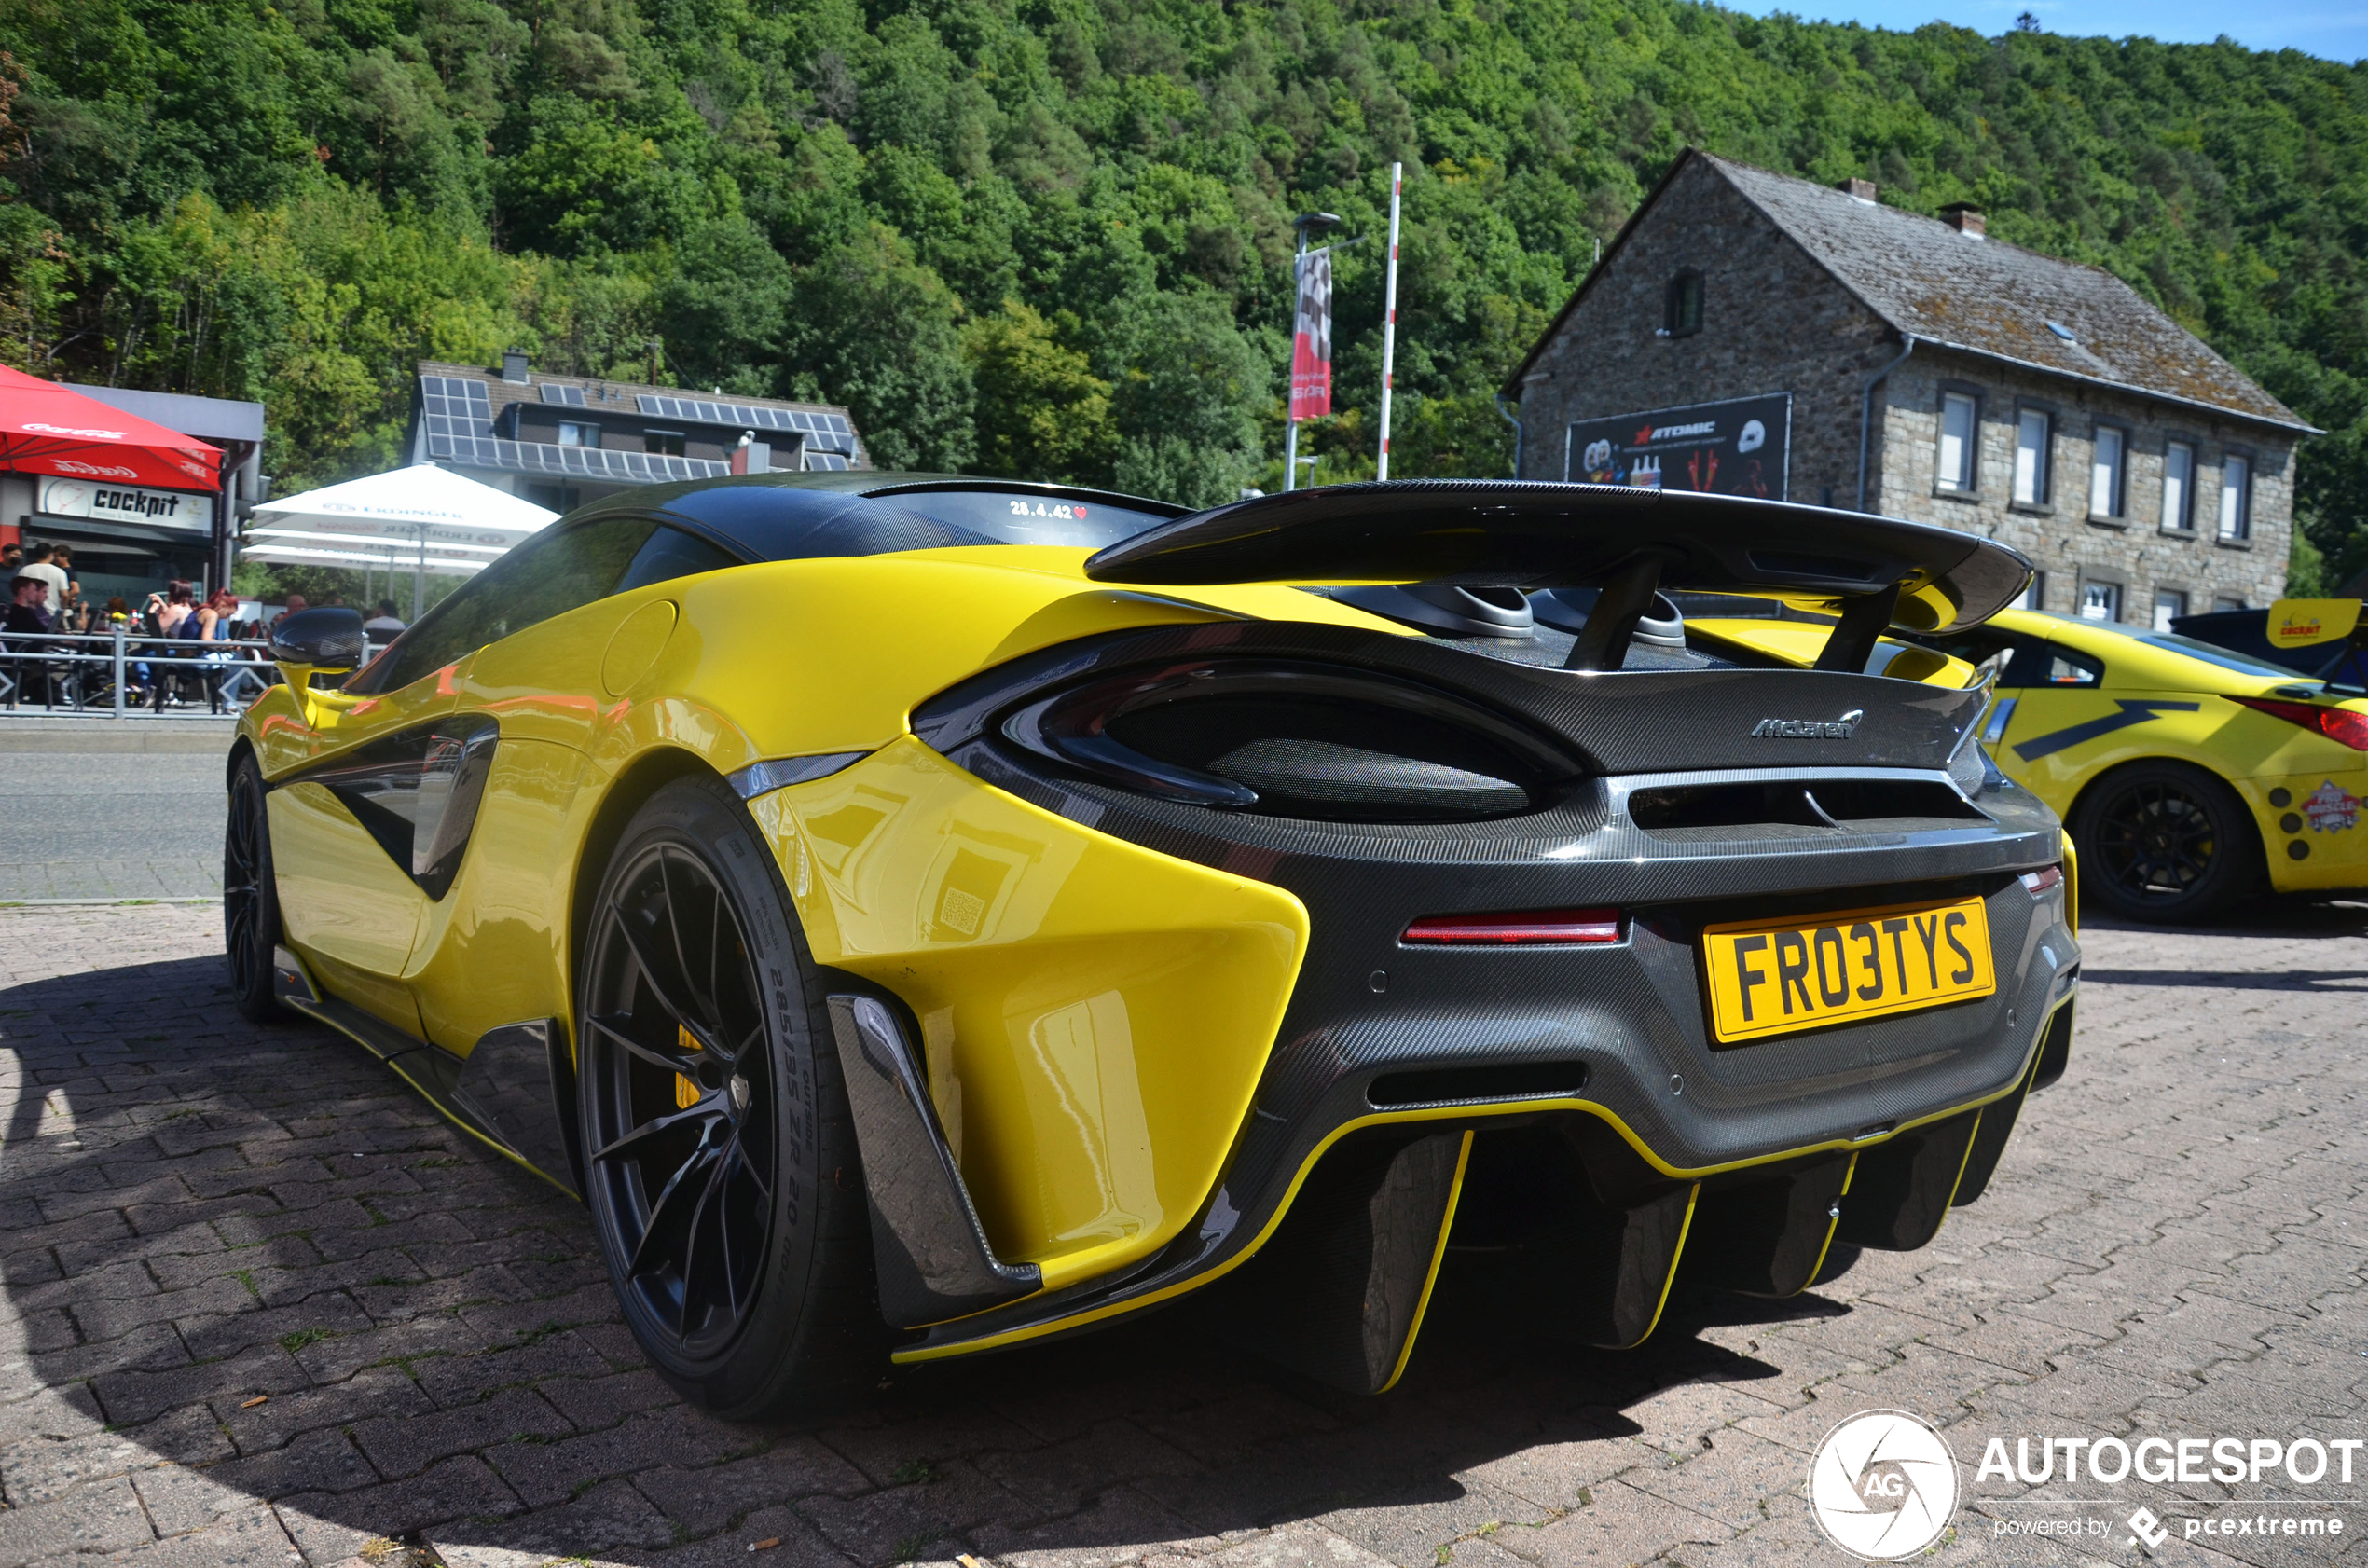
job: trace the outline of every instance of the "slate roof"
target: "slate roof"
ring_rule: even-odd
[[[1615,248],[1647,217],[1656,200],[1687,164],[1698,161],[1713,169],[1893,330],[1931,344],[2307,433],[2320,433],[2119,279],[2102,268],[2053,257],[1999,241],[1967,236],[1941,220],[1866,201],[1836,188],[1728,160],[1690,148],[1614,243]],[[1518,395],[1521,378],[1587,291],[1584,284],[1506,385],[1508,395]]]

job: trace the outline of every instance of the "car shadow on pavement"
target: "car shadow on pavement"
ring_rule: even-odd
[[[1452,1259],[1405,1383],[1380,1399],[1341,1396],[1229,1349],[1183,1311],[1001,1355],[888,1370],[862,1404],[799,1425],[754,1429],[700,1416],[647,1370],[620,1321],[581,1208],[458,1131],[356,1046],[310,1024],[255,1029],[232,1011],[219,959],[199,957],[28,981],[0,991],[0,1025],[19,1072],[0,1148],[0,1261],[21,1372],[0,1387],[0,1491],[21,1532],[43,1510],[86,1551],[170,1535],[274,1517],[312,1561],[337,1561],[373,1536],[687,1561],[776,1536],[815,1565],[1082,1548],[1108,1561],[1247,1528],[1314,1520],[1385,1557],[1430,1563],[1441,1504],[1472,1531],[1547,1522],[1654,1449],[1674,1465],[1699,1452],[1733,1390],[1797,1408],[1749,1338],[1749,1325],[1848,1314],[1814,1294],[1785,1304],[1726,1300],[1675,1317],[1644,1351],[1620,1355],[1568,1346],[1508,1322],[1483,1273]]]

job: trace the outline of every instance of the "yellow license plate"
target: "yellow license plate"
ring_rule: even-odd
[[[1953,901],[1829,915],[1794,922],[1748,921],[1704,928],[1702,951],[1714,1038],[1721,1043],[1747,1040],[1913,1011],[1990,995],[1997,989],[1984,902],[1979,897]]]

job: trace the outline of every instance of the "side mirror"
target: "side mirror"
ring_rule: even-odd
[[[341,607],[322,607],[282,616],[269,630],[271,654],[276,663],[331,672],[353,670],[361,661],[365,646],[364,619],[356,610]]]

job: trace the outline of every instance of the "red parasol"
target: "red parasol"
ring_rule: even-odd
[[[0,469],[107,480],[169,488],[219,490],[223,454],[218,448],[39,378],[0,365]]]

